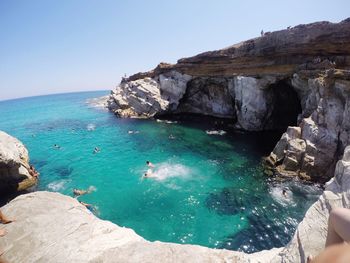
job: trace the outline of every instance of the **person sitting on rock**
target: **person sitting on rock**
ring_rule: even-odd
[[[38,177],[40,174],[31,164],[29,169],[30,170],[28,170],[30,175],[34,177]]]
[[[7,218],[6,218],[2,213],[0,209],[0,222],[4,224],[7,224],[12,222],[15,221]],[[4,236],[6,234],[6,230],[4,229],[0,229],[0,236]]]
[[[327,262],[350,262],[350,245],[348,244],[350,241],[350,209],[342,208],[334,208],[330,213],[328,221],[328,229],[325,247],[325,250],[319,254],[316,258],[312,259],[310,255],[307,260],[308,263]]]

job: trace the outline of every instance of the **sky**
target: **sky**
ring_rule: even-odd
[[[101,0],[0,0],[0,100],[47,94],[94,90],[111,90],[118,84],[124,74],[131,75],[138,72],[151,70],[161,62],[175,63],[178,59],[195,55],[202,52],[223,48],[242,41],[259,36],[262,29],[266,32],[283,29],[292,26],[319,21],[339,22],[350,16],[350,0],[264,0],[239,0],[143,0],[112,1]]]

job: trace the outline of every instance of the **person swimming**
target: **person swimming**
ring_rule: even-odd
[[[152,169],[148,169],[146,173],[145,173],[143,177],[146,178],[156,177],[153,172]]]
[[[93,153],[94,154],[98,153],[102,150],[98,147],[95,147]]]
[[[74,188],[73,191],[74,196],[76,197],[86,194],[88,194],[94,191],[94,187],[90,186],[89,188],[85,190],[81,189]]]
[[[57,149],[60,149],[61,147],[59,145],[55,144],[52,146]]]
[[[79,201],[79,203],[86,207],[90,212],[94,213],[96,210],[96,208],[91,204],[86,203],[81,201]]]
[[[282,191],[283,196],[286,197],[287,197],[287,190],[284,188]]]
[[[155,167],[154,164],[149,161],[146,161],[146,165],[151,168],[154,168]]]

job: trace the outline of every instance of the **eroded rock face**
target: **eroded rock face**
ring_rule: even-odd
[[[181,73],[196,77],[230,77],[238,75],[258,77],[263,75],[284,76],[290,76],[297,71],[306,70],[323,70],[331,68],[348,68],[350,64],[350,18],[338,23],[322,22],[300,25],[290,28],[273,32],[267,32],[261,37],[257,37],[220,50],[206,52],[192,57],[180,59],[177,63],[173,65],[164,63],[159,64],[154,70],[143,73],[138,73],[130,77],[129,80],[134,80],[149,77],[153,78],[168,71],[175,70]]]
[[[186,92],[180,103],[178,108],[176,109],[175,113],[195,113],[212,116],[226,118],[234,118],[234,93],[232,85],[232,81],[225,78],[195,78],[188,83]]]
[[[246,130],[263,130],[271,114],[272,110],[271,106],[273,98],[273,92],[267,87],[272,83],[276,81],[276,79],[272,77],[262,78],[264,79],[258,79],[251,77],[246,77],[240,76],[233,79],[234,83],[233,83],[235,99],[235,108],[237,116],[237,120],[236,127]]]
[[[190,76],[181,74],[177,72],[173,71],[158,76],[158,78],[154,79],[147,77],[143,79],[139,79],[134,81],[122,81],[116,89],[112,91],[109,102],[108,102],[110,111],[111,110],[120,117],[128,117],[147,118],[152,117],[157,114],[163,114],[176,109],[180,100],[185,93],[187,83],[191,78]]]
[[[0,130],[0,193],[3,194],[8,193],[12,193],[17,191],[21,191],[31,187],[36,184],[37,179],[29,174],[29,159],[28,152],[24,145],[20,141],[4,132]]]
[[[298,128],[289,128],[278,143],[269,157],[269,161],[276,167],[278,172],[283,175],[296,175],[302,178],[315,180],[323,182],[327,181],[333,173],[336,162],[343,153],[345,146],[349,144],[350,118],[349,112],[350,96],[350,79],[349,72],[345,71],[336,71],[331,70],[322,76],[317,78],[301,80],[301,77],[295,74],[293,82],[299,92],[304,95],[302,100],[303,110]],[[306,86],[297,84],[301,82],[308,84]],[[292,130],[298,130],[298,133],[291,133]]]

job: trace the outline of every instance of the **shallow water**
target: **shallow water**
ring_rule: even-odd
[[[57,191],[71,196],[73,188],[85,189],[91,187],[93,193],[79,197],[79,199],[94,206],[96,215],[122,226],[130,227],[146,239],[191,244],[196,244],[217,248],[224,248],[251,252],[287,244],[294,232],[295,228],[307,209],[317,199],[321,189],[294,181],[284,183],[272,181],[263,175],[260,161],[262,156],[270,151],[273,144],[270,137],[260,133],[251,134],[235,133],[206,133],[214,129],[210,124],[185,122],[169,123],[163,121],[119,119],[105,111],[90,107],[86,103],[87,99],[104,95],[108,92],[88,92],[36,97],[0,102],[0,128],[23,141],[30,152],[31,161],[41,173],[38,190]],[[150,160],[155,166],[152,178],[141,178],[147,170],[145,160]],[[286,197],[282,195],[282,188],[288,188]],[[101,150],[94,154],[95,146]]]

